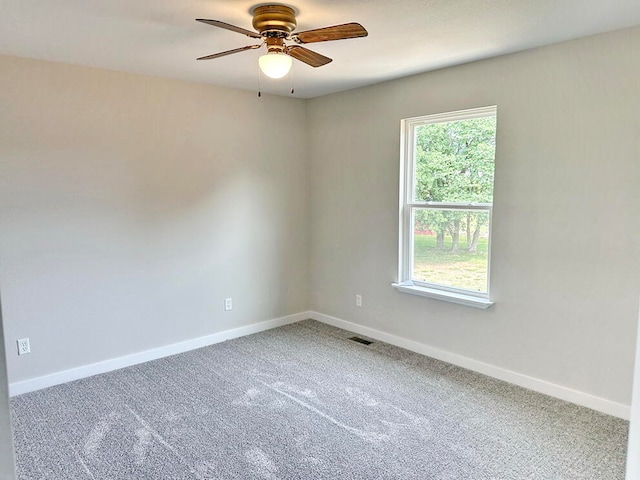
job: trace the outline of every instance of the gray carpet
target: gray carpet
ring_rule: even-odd
[[[501,479],[623,479],[628,422],[532,392],[379,342],[366,346],[346,340],[353,334],[312,321],[307,321],[121,370],[19,396],[11,400],[19,480],[67,479],[419,479],[494,480]]]

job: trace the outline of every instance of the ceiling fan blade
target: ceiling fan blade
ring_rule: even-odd
[[[349,23],[345,24],[321,28],[297,33],[293,35],[293,38],[298,40],[301,43],[311,43],[318,42],[363,37],[365,37],[369,34],[363,26],[357,23]]]
[[[252,45],[239,48],[231,50],[221,52],[205,56],[197,58],[197,60],[206,60],[213,59],[232,54],[237,53],[248,50],[259,48],[263,45],[260,44],[258,45]]]
[[[319,67],[330,63],[332,59],[324,56],[316,52],[310,50],[304,47],[298,46],[291,46],[287,48],[287,53],[294,58],[307,64],[313,67]]]
[[[205,19],[196,19],[196,21],[214,26],[232,31],[243,34],[252,38],[262,38],[260,34],[246,29],[222,22],[217,20]]]

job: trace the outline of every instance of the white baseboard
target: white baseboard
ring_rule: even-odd
[[[9,384],[9,396],[17,395],[80,379],[188,351],[228,340],[268,330],[310,318],[340,328],[363,335],[412,351],[535,391],[627,420],[630,418],[631,407],[569,388],[479,361],[368,327],[327,315],[312,311],[308,311],[261,322],[133,354]]]
[[[228,340],[264,331],[293,323],[310,318],[310,312],[303,312],[269,320],[177,343],[121,357],[111,359],[47,375],[9,384],[9,395],[13,396],[80,379],[161,358],[181,353]]]
[[[599,397],[499,367],[430,346],[368,327],[316,312],[308,312],[309,317],[315,320],[387,343],[427,356],[471,370],[504,381],[541,393],[607,414],[627,420],[630,418],[631,407]]]

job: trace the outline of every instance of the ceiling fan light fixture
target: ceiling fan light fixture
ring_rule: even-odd
[[[278,79],[283,77],[289,73],[292,65],[292,60],[290,56],[284,53],[278,52],[270,52],[261,56],[258,59],[260,70],[267,76],[274,79]]]

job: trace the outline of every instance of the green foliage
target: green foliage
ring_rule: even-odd
[[[491,203],[493,194],[496,117],[483,117],[479,118],[423,125],[416,128],[414,160],[415,164],[415,182],[414,201],[419,202]],[[488,221],[486,213],[455,210],[442,210],[425,208],[413,211],[416,230],[430,230],[437,233],[439,240],[436,248],[444,248],[444,235],[450,235],[452,239],[452,250],[458,250],[458,238],[461,230],[467,232],[468,249],[474,252],[477,242],[471,242],[471,232],[479,232]]]
[[[437,249],[435,235],[414,235],[414,268],[412,274],[412,279],[479,292],[487,292],[488,242],[486,238],[479,238],[476,252],[469,252],[467,248],[462,248],[456,252],[450,251],[451,239],[445,240],[445,249]],[[461,247],[467,247],[466,240],[461,239]]]
[[[416,128],[415,163],[415,188],[414,197],[416,201],[459,202],[491,203],[493,191],[496,117],[483,117],[474,119],[424,125]]]

